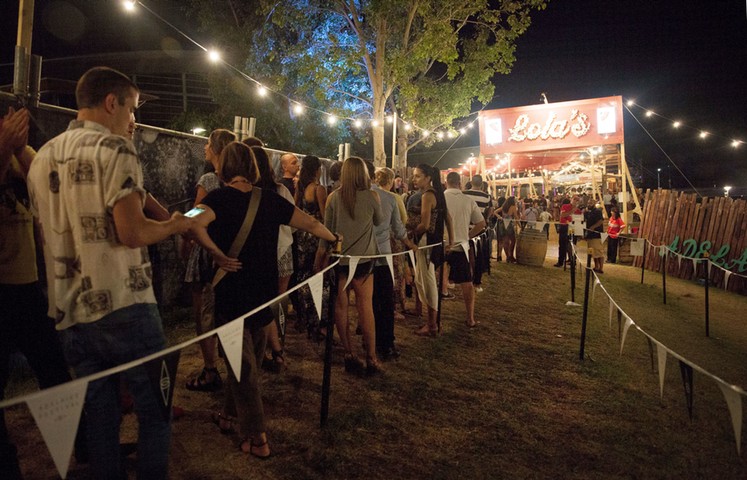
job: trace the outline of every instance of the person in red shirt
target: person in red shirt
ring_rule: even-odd
[[[610,211],[610,215],[607,232],[609,236],[607,240],[607,259],[608,263],[616,263],[618,249],[619,239],[618,237],[622,230],[625,224],[619,214],[617,208],[613,207]]]

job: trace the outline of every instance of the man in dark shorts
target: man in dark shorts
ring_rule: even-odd
[[[449,280],[456,284],[461,284],[467,315],[464,323],[471,328],[478,324],[474,318],[474,287],[472,283],[472,272],[471,263],[475,261],[468,244],[470,239],[478,235],[484,230],[486,223],[481,211],[475,201],[463,194],[460,188],[460,175],[456,172],[450,172],[447,176],[447,189],[443,192],[446,199],[448,213],[451,217],[454,231],[454,243],[448,247],[447,261],[450,267]]]

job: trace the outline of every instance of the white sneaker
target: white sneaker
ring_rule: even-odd
[[[483,292],[483,288],[480,286],[475,286],[474,289],[476,293],[480,293]]]
[[[449,289],[453,289],[455,288],[455,284],[453,283],[448,283],[447,288]]]

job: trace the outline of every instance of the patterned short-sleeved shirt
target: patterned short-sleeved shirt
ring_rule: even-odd
[[[64,329],[76,324],[94,322],[114,311],[138,303],[156,303],[152,287],[152,271],[146,248],[130,248],[118,242],[113,217],[113,208],[116,202],[134,192],[140,194],[144,203],[143,175],[139,159],[131,141],[113,134],[103,126],[93,121],[71,121],[67,130],[44,145],[32,163],[28,178],[32,206],[41,223],[48,247],[45,253],[52,257],[46,259],[47,268],[54,269],[54,284],[50,286],[50,297],[55,303],[57,329]]]

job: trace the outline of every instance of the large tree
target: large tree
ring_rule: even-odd
[[[338,116],[365,119],[365,128],[371,128],[374,163],[385,165],[384,130],[386,116],[396,112],[400,120],[398,132],[399,167],[408,149],[423,141],[434,141],[423,132],[453,128],[452,122],[469,114],[475,101],[486,105],[494,96],[493,76],[509,72],[515,60],[515,40],[529,27],[531,10],[545,8],[546,0],[321,0],[281,1],[263,0],[249,8],[245,2],[227,0],[223,13],[224,34],[251,39],[251,45],[244,44],[247,71],[290,98],[306,103],[311,102]],[[203,8],[199,16],[206,27],[215,27],[220,3],[193,0],[193,5]]]

